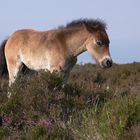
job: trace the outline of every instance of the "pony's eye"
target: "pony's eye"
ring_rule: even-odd
[[[103,42],[101,40],[97,40],[96,43],[98,46],[102,46],[103,44]]]

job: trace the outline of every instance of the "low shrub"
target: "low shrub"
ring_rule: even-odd
[[[103,70],[92,64],[80,65],[76,65],[72,71],[68,83],[63,86],[63,76],[56,73],[51,74],[48,72],[43,72],[35,73],[30,75],[28,74],[20,76],[12,86],[11,88],[8,88],[8,84],[7,80],[1,80],[0,83],[0,139],[14,139],[25,140],[30,139],[45,140],[47,139],[52,140],[56,139],[65,140],[72,140],[117,139],[130,139],[134,140],[139,138],[140,110],[140,91],[139,93],[140,85],[140,63],[131,63],[133,64],[117,65],[115,64],[112,68]],[[7,98],[7,92],[11,92],[11,99]]]

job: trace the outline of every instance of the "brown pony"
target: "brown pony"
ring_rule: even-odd
[[[71,70],[77,61],[77,56],[83,52],[88,51],[91,55],[102,68],[109,68],[112,64],[112,60],[109,51],[109,40],[108,36],[106,32],[106,27],[105,23],[99,20],[85,19],[81,19],[79,20],[75,20],[63,27],[57,29],[45,31],[39,31],[27,29],[23,30],[19,30],[12,34],[7,41],[5,45],[5,55],[9,76],[9,85],[11,85],[15,80],[23,64],[30,69],[37,71],[42,70],[47,70],[51,72],[56,71],[63,72],[66,78],[67,78]]]

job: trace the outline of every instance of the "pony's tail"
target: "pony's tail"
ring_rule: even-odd
[[[8,38],[6,39],[1,43],[0,48],[0,78],[7,77],[8,73],[6,60],[5,55],[5,46],[7,42]]]

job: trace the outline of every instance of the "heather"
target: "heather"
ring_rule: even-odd
[[[23,140],[113,140],[135,140],[140,138],[140,63],[133,62],[135,63],[119,65],[115,64],[109,69],[102,69],[98,66],[93,64],[76,65],[72,71],[69,78],[68,83],[64,85],[62,75],[55,73],[51,74],[48,72],[28,72],[19,76],[19,77],[10,89],[8,86],[8,80],[3,78],[0,82],[0,139]],[[9,91],[12,95],[10,99],[6,98]]]

